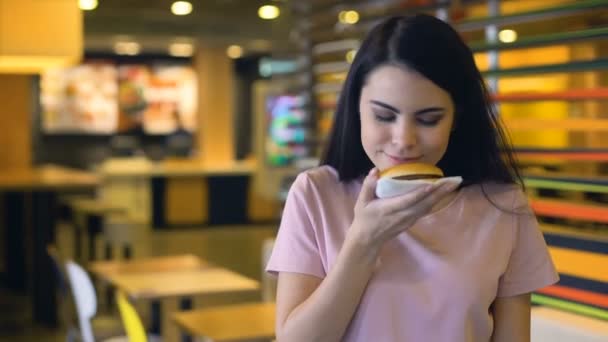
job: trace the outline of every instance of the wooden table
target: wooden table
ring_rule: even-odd
[[[125,261],[103,261],[93,262],[89,264],[89,270],[105,281],[113,283],[114,277],[122,275],[146,273],[192,270],[200,269],[211,265],[208,262],[192,254],[186,254],[182,255],[175,255],[133,259]]]
[[[160,311],[170,312],[191,309],[190,298],[194,296],[258,291],[260,287],[259,282],[224,268],[212,266],[205,267],[181,270],[173,270],[162,272],[121,273],[113,274],[107,278],[112,285],[123,291],[133,300],[163,300],[162,309],[158,306],[153,308],[161,322],[154,322],[154,312],[153,317],[152,331],[155,333],[162,332],[163,340],[170,341],[177,339],[176,327],[171,323],[171,315],[162,315]],[[176,299],[188,299],[175,307]]]
[[[110,284],[114,285],[114,277],[127,274],[158,273],[173,271],[193,270],[212,266],[208,261],[191,254],[183,254],[181,255],[159,256],[127,260],[111,261],[99,261],[90,263],[88,269],[94,274],[102,280]],[[157,330],[160,325],[159,320],[159,313],[160,309],[157,302],[153,306],[153,327]],[[112,291],[106,291],[106,299],[108,303],[114,301]]]
[[[72,169],[54,166],[43,166],[21,169],[8,169],[0,170],[0,194],[3,198],[4,212],[2,219],[7,232],[6,247],[6,268],[9,287],[20,292],[25,292],[28,288],[32,288],[33,319],[37,322],[52,326],[57,326],[57,305],[55,297],[55,276],[50,258],[46,255],[46,246],[54,242],[57,211],[57,197],[60,192],[75,190],[93,190],[98,184],[98,178],[93,174]],[[26,260],[31,260],[32,269],[28,272]],[[28,284],[28,273],[32,275],[31,285]]]
[[[259,282],[236,273],[227,269],[216,267],[207,267],[195,269],[160,272],[150,272],[130,274],[116,274],[111,279],[112,284],[118,288],[124,291],[133,299],[158,299],[174,297],[183,297],[207,294],[248,291],[255,291],[259,289]]]
[[[22,169],[6,169],[0,170],[0,190],[5,191],[15,190],[18,191],[24,191],[28,190],[32,191],[49,190],[70,190],[94,187],[98,185],[98,177],[94,174],[74,169],[51,165],[36,167]]]
[[[276,309],[274,303],[246,303],[248,304],[229,305],[216,308],[211,308],[178,313],[173,315],[174,320],[180,328],[184,330],[189,334],[198,338],[211,340],[215,342],[263,339],[273,339],[275,336],[275,317]]]

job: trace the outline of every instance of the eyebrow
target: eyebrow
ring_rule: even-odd
[[[441,107],[427,107],[429,108],[424,108],[416,111],[413,115],[418,115],[427,113],[436,112],[441,112],[445,111],[445,108]],[[371,103],[389,110],[397,114],[401,113],[398,109],[386,103],[380,101],[374,100],[370,100]]]

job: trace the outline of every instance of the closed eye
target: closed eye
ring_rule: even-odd
[[[374,118],[379,121],[382,122],[392,122],[396,119],[396,115],[392,113],[385,113],[375,112],[374,110]]]
[[[417,116],[416,121],[425,126],[433,126],[437,125],[442,119],[443,117],[442,115],[440,116],[435,115],[431,116]]]

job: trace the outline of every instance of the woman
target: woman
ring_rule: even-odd
[[[320,166],[299,175],[290,190],[268,271],[278,275],[277,304],[277,337],[279,341],[530,341],[530,292],[556,282],[558,278],[536,220],[529,207],[508,143],[492,110],[484,84],[469,48],[449,25],[431,16],[391,17],[373,29],[363,42],[352,65],[340,96],[330,140]],[[442,183],[387,199],[375,199],[374,192],[378,172],[396,164],[418,162],[436,165],[448,176],[462,176],[461,185]]]

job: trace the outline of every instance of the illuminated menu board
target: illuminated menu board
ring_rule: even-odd
[[[196,130],[197,92],[197,79],[194,70],[190,66],[176,65],[146,65],[138,64],[120,65],[102,61],[86,63],[72,68],[50,70],[41,76],[42,129],[45,134],[112,134],[124,132],[141,131],[146,134],[169,134],[179,130],[191,132]]]
[[[295,159],[306,157],[309,153],[309,147],[307,141],[309,137],[309,129],[305,126],[308,119],[307,111],[303,108],[305,100],[302,96],[283,94],[285,95],[268,96],[266,103],[266,122],[267,132],[265,144],[265,149],[268,163],[273,166],[286,166],[292,163]]]

